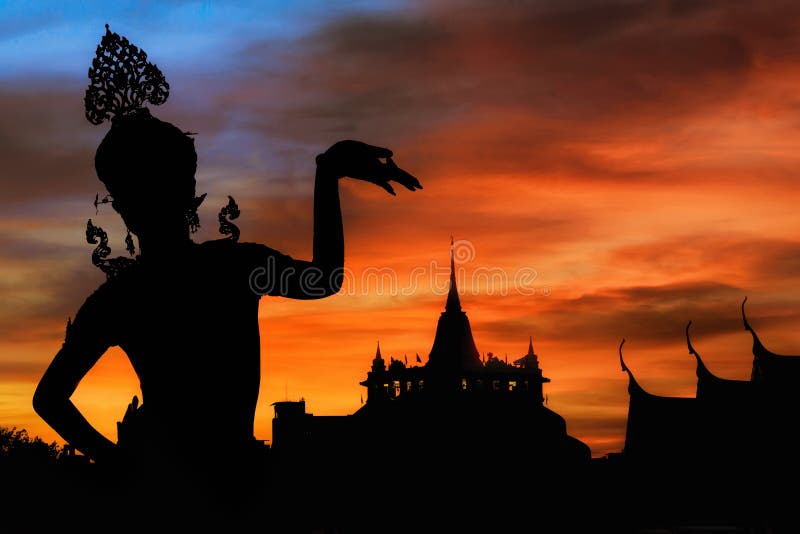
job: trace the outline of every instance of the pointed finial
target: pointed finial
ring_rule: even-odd
[[[454,242],[453,237],[451,234],[450,255],[450,285],[446,305],[446,311],[461,311],[460,299],[459,299],[457,287],[454,260]]]
[[[753,352],[755,357],[758,358],[760,354],[769,353],[765,347],[764,347],[755,331],[749,323],[746,316],[745,311],[745,304],[747,301],[747,297],[745,297],[741,305],[742,318],[743,320],[745,330],[749,331],[753,339]]]
[[[685,335],[689,354],[694,355],[700,363],[700,357],[693,347],[690,338],[689,331],[691,324],[692,326],[692,321],[690,320],[687,325],[685,331]]]
[[[618,351],[619,351],[619,355],[620,363],[623,373],[624,372],[628,373],[630,376],[630,372],[626,365],[624,361],[622,352],[622,348],[625,342],[625,339],[623,338],[620,343]]]
[[[752,327],[750,326],[745,313],[745,305],[748,299],[745,297],[741,305],[741,309],[744,327],[747,330],[754,334]]]
[[[532,335],[530,335],[529,338],[529,344],[528,355],[534,356],[533,355],[535,354],[533,349],[532,342]]]
[[[375,359],[382,359],[381,353],[380,350],[380,345],[378,340],[377,345],[377,347]]]

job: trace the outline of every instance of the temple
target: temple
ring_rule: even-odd
[[[439,317],[436,332],[428,358],[424,363],[418,353],[410,363],[407,358],[386,358],[378,345],[365,379],[359,383],[366,388],[366,400],[353,415],[321,417],[306,413],[303,402],[275,402],[272,451],[290,457],[293,451],[335,451],[338,458],[352,458],[353,454],[362,462],[378,449],[384,455],[402,457],[410,450],[424,450],[427,456],[439,462],[440,469],[463,470],[465,459],[472,461],[485,456],[490,451],[513,451],[526,461],[515,469],[521,474],[562,467],[566,469],[588,465],[591,459],[590,448],[567,434],[565,419],[545,406],[543,388],[550,380],[544,377],[530,337],[526,352],[511,361],[499,358],[490,352],[482,359],[474,340],[468,316],[462,308],[457,286],[452,246],[450,284],[444,310]]]
[[[795,452],[798,444],[793,422],[800,408],[800,396],[797,386],[800,381],[800,356],[779,355],[767,350],[748,321],[744,309],[746,298],[742,305],[742,317],[745,329],[753,336],[753,360],[750,380],[733,380],[717,376],[708,367],[692,344],[689,334],[690,321],[686,328],[686,340],[688,351],[696,360],[697,387],[695,396],[686,398],[659,396],[647,392],[637,381],[623,359],[620,344],[620,361],[623,371],[628,374],[629,407],[625,443],[622,455],[627,465],[644,472],[677,473],[693,477],[698,473],[713,474],[718,477],[737,477],[737,484],[753,483],[753,477],[770,476],[782,472],[795,472],[800,465]]]
[[[696,361],[696,394],[690,398],[653,395],[642,387],[623,358],[622,343],[619,349],[620,365],[628,377],[629,407],[624,447],[621,453],[610,454],[604,459],[607,467],[605,482],[617,499],[628,504],[624,522],[639,527],[669,526],[675,531],[687,524],[738,532],[752,532],[769,524],[767,531],[797,531],[794,494],[785,490],[800,476],[796,422],[800,407],[800,357],[775,354],[765,348],[745,314],[745,298],[741,310],[744,327],[752,336],[753,369],[749,380],[734,380],[718,376],[709,368],[693,345],[689,335],[690,321],[686,328],[687,351]]]

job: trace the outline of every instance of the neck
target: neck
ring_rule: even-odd
[[[139,237],[139,250],[142,257],[152,258],[172,256],[191,246],[193,242],[187,232],[180,235],[163,235],[156,238],[145,238]]]

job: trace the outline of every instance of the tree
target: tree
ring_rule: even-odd
[[[31,438],[25,429],[19,430],[15,427],[8,428],[0,426],[0,465],[6,466],[13,465],[20,467],[32,467],[37,464],[43,465],[51,463],[58,458],[62,451],[56,442],[47,443],[38,436]]]

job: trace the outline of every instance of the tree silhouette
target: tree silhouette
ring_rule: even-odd
[[[19,430],[15,427],[0,427],[0,466],[8,467],[14,464],[23,464],[30,465],[34,464],[45,465],[54,462],[61,455],[62,450],[56,442],[47,443],[38,436],[31,438],[26,429]]]

